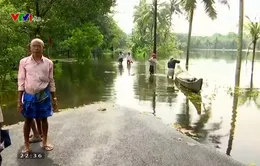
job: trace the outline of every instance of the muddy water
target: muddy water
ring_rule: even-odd
[[[203,90],[200,95],[192,95],[175,85],[174,81],[167,79],[165,75],[166,70],[165,65],[165,61],[160,61],[160,64],[154,77],[150,77],[148,71],[148,64],[144,62],[134,62],[130,69],[124,65],[122,69],[116,63],[104,62],[93,62],[83,65],[79,65],[75,63],[61,63],[60,65],[62,72],[56,75],[56,82],[60,109],[80,107],[93,102],[100,101],[111,101],[124,106],[132,108],[143,113],[161,118],[162,122],[176,127],[182,132],[207,145],[216,147],[220,151],[245,164],[254,163],[260,164],[260,133],[258,129],[260,125],[260,99],[256,88],[260,88],[260,78],[258,77],[260,70],[260,63],[258,59],[255,64],[254,90],[248,89],[250,82],[251,61],[247,63],[243,60],[241,76],[241,87],[248,88],[239,96],[229,95],[234,84],[235,59],[236,53],[225,52],[211,53],[206,51],[202,52],[193,52],[190,61],[189,69],[191,73],[204,78]],[[5,124],[13,124],[24,119],[16,111],[16,106],[15,102],[11,102],[4,108]],[[16,101],[16,95],[8,101]],[[185,59],[181,59],[181,66],[185,63]]]

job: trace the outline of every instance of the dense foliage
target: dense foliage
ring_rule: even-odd
[[[149,3],[145,0],[140,0],[139,5],[135,6],[134,15],[134,27],[132,35],[132,41],[131,45],[132,51],[135,56],[139,58],[143,58],[149,56],[153,49],[153,45],[154,37],[153,33],[154,29],[153,30],[154,24],[154,5]],[[172,1],[167,1],[158,4],[157,17],[158,18],[157,23],[157,53],[159,58],[164,58],[175,55],[179,53],[178,44],[176,41],[176,36],[172,32],[172,18],[174,14],[180,14],[181,12],[180,7],[178,2]]]
[[[110,55],[117,49],[126,47],[126,41],[127,37],[125,33],[121,30],[113,19],[113,14],[111,10],[115,5],[115,0],[55,0],[37,0],[33,1],[29,0],[0,0],[0,38],[1,42],[0,49],[0,92],[2,94],[12,87],[11,84],[16,84],[16,76],[18,63],[21,58],[27,55],[27,47],[32,38],[39,37],[45,42],[45,50],[44,54],[52,58],[61,57],[74,57],[82,61],[86,61],[92,57],[101,58],[105,55]],[[14,21],[11,16],[11,14],[18,14],[16,13],[33,14],[33,21]]]
[[[237,33],[236,33],[231,32],[226,35],[221,34],[217,33],[211,36],[192,36],[191,39],[191,43],[190,48],[193,49],[195,48],[200,49],[237,49],[237,37],[238,37]],[[177,33],[176,35],[178,39],[178,40],[181,44],[182,49],[186,49],[188,36],[187,34],[183,34]],[[247,49],[251,42],[251,36],[246,34],[244,34],[243,43],[243,49]],[[260,51],[260,43],[258,43],[257,47]]]

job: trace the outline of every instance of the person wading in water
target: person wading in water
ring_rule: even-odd
[[[156,63],[157,63],[156,59],[156,55],[157,54],[153,53],[151,58],[148,60],[150,63],[149,69],[150,75],[153,75],[155,72]]]
[[[180,61],[178,60],[173,59],[175,58],[171,58],[168,62],[168,71],[167,78],[172,77],[173,80],[174,76],[174,72],[176,64],[176,63],[180,63]]]

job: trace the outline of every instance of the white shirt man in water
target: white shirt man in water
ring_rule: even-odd
[[[150,75],[154,74],[157,61],[156,63],[156,55],[157,54],[153,53],[151,58],[149,59],[150,65],[149,69]]]
[[[132,57],[129,51],[126,58],[127,58],[127,65],[130,65],[132,62]]]

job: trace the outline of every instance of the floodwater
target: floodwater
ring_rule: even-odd
[[[260,126],[260,97],[258,97],[258,88],[260,88],[260,78],[258,77],[260,70],[260,61],[258,58],[255,63],[254,85],[254,89],[249,89],[250,81],[251,61],[246,62],[243,60],[241,72],[241,87],[245,88],[242,94],[238,96],[231,95],[231,89],[234,85],[235,76],[236,56],[236,52],[218,52],[199,51],[192,52],[190,62],[189,71],[193,74],[204,79],[203,89],[200,95],[192,95],[183,89],[175,85],[174,81],[167,79],[165,74],[166,70],[165,66],[166,61],[160,61],[160,64],[154,77],[150,77],[148,71],[148,64],[145,62],[134,62],[129,70],[125,65],[121,69],[116,63],[95,61],[84,65],[80,65],[75,63],[59,63],[62,72],[56,72],[56,83],[60,109],[79,107],[98,101],[111,101],[123,106],[132,108],[143,113],[160,118],[163,123],[177,127],[182,132],[204,144],[215,147],[218,150],[245,164],[255,163],[260,165],[260,134],[258,126]],[[16,110],[16,102],[9,102],[4,109],[5,124],[9,125],[14,124],[23,119]],[[7,101],[16,101],[16,95],[14,95]],[[184,65],[185,60],[181,58],[181,65]]]

